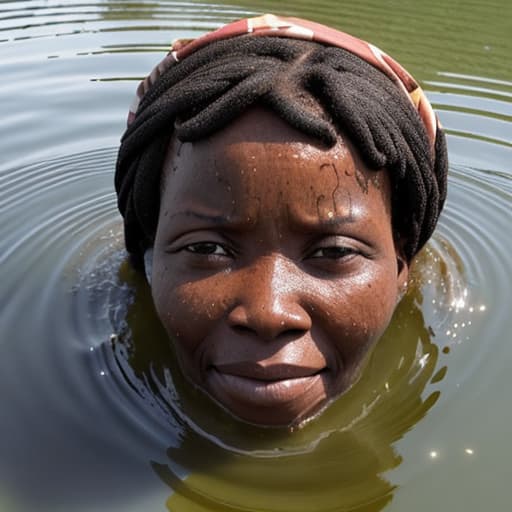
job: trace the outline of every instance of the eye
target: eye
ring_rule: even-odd
[[[221,244],[213,242],[196,242],[188,245],[183,248],[185,251],[190,252],[194,254],[202,255],[229,256],[228,252]]]
[[[357,250],[353,248],[346,246],[329,246],[327,247],[322,247],[315,250],[309,257],[312,258],[340,259],[352,255],[357,254]]]

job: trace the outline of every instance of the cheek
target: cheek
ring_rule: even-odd
[[[329,329],[338,349],[345,359],[352,359],[359,355],[363,355],[383,333],[390,321],[396,306],[397,295],[396,290],[396,282],[389,277],[392,273],[383,272],[377,275],[360,275],[355,279],[333,284],[328,299],[324,304],[324,318],[329,325]]]
[[[174,341],[179,348],[189,351],[194,351],[205,337],[211,332],[215,324],[224,316],[227,305],[225,297],[230,296],[225,293],[219,293],[220,288],[216,280],[211,278],[192,282],[179,283],[168,274],[165,279],[156,279],[152,288],[153,298],[157,313],[168,334]]]

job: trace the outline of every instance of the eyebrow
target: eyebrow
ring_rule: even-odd
[[[357,221],[352,212],[347,215],[334,215],[330,218],[324,218],[320,219],[315,216],[299,219],[290,219],[290,224],[295,231],[304,232],[316,233],[330,230],[334,228],[353,223]],[[193,218],[204,223],[231,230],[237,230],[249,223],[241,217],[237,217],[204,213],[192,210],[184,210],[172,214],[169,219],[182,217]]]
[[[212,215],[190,210],[185,210],[172,214],[168,219],[172,219],[176,217],[181,217],[194,218],[198,220],[219,226],[236,226],[242,223],[241,219],[226,216],[222,215]]]
[[[323,234],[341,232],[343,227],[354,222],[354,220],[349,218],[338,218],[313,222],[294,222],[292,225],[292,230],[298,233]]]
[[[290,225],[296,230],[300,231],[319,232],[342,226],[356,222],[357,220],[352,211],[345,215],[336,215],[333,211],[331,217],[327,216],[327,218],[318,216],[310,216],[306,218],[296,219],[292,218],[288,209],[288,218],[290,221]]]

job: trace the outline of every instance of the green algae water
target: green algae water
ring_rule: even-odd
[[[322,512],[326,511],[395,512],[509,510],[512,499],[509,488],[512,367],[511,271],[512,171],[512,4],[507,0],[478,3],[454,1],[290,1],[231,2],[187,1],[30,1],[0,2],[0,284],[0,512],[166,512]],[[450,168],[448,201],[434,237],[417,259],[409,288],[388,330],[371,355],[360,381],[317,419],[297,430],[257,428],[236,422],[181,378],[172,349],[155,317],[147,285],[127,266],[112,180],[117,147],[137,82],[159,61],[173,39],[196,36],[229,21],[265,12],[304,17],[328,24],[368,40],[392,55],[421,81],[448,134]]]

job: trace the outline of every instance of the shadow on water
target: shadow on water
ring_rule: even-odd
[[[178,369],[172,346],[161,327],[153,307],[149,288],[142,277],[123,264],[119,273],[120,282],[131,290],[132,298],[126,311],[118,310],[112,321],[118,333],[114,346],[116,360],[129,384],[140,391],[142,382],[171,413],[182,427],[178,443],[167,449],[168,463],[152,462],[153,471],[174,491],[167,503],[168,509],[182,512],[245,511],[269,512],[344,511],[377,512],[392,500],[394,486],[384,474],[399,465],[402,459],[392,446],[425,415],[438,399],[440,391],[434,391],[424,396],[427,383],[442,380],[445,369],[433,376],[438,360],[438,347],[433,342],[420,307],[423,300],[421,289],[417,287],[410,291],[399,306],[390,327],[371,355],[361,378],[355,386],[327,409],[319,418],[292,432],[285,428],[263,428],[239,422],[186,382]]]

